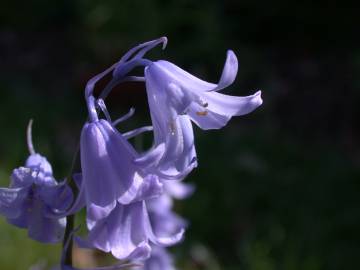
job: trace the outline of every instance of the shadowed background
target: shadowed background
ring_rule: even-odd
[[[0,13],[0,184],[7,187],[12,169],[23,164],[28,154],[25,142],[25,129],[29,119],[34,118],[33,136],[36,150],[46,156],[53,165],[56,178],[61,179],[67,175],[86,115],[83,91],[86,81],[119,59],[123,53],[136,44],[166,35],[169,40],[167,50],[155,49],[147,56],[151,59],[162,58],[173,62],[195,75],[208,81],[216,82],[220,76],[227,49],[233,49],[239,58],[239,72],[236,82],[224,92],[235,95],[249,95],[262,88],[264,104],[252,114],[235,118],[222,130],[206,132],[196,129],[196,144],[200,166],[186,179],[198,187],[192,198],[178,203],[176,208],[190,223],[185,242],[172,250],[178,260],[179,269],[238,270],[291,270],[358,269],[360,249],[360,181],[359,115],[360,85],[360,47],[357,41],[359,21],[356,8],[339,8],[335,3],[317,4],[309,1],[297,4],[282,0],[261,3],[252,1],[192,1],[188,0],[176,1],[53,1],[37,0],[20,4],[15,1],[3,1]],[[0,223],[0,268],[8,270],[17,269],[22,270],[39,263],[49,267],[57,262],[59,255],[59,246],[42,245],[26,238],[26,232],[8,225],[2,217]],[[144,85],[140,83],[128,83],[118,87],[108,100],[108,105],[114,118],[126,112],[132,106],[136,107],[136,117],[119,128],[124,131],[149,122]],[[146,135],[133,141],[138,149],[149,146],[150,136]]]

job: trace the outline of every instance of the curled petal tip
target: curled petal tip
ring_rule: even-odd
[[[236,58],[236,56],[233,50],[229,49],[227,51],[227,55],[235,56]]]
[[[33,119],[30,119],[27,127],[27,143],[28,149],[30,153],[30,154],[34,154],[36,153],[33,145],[32,138],[32,131]]]
[[[164,50],[166,48],[168,41],[167,37],[165,36],[161,37],[160,39],[162,42],[163,43],[162,48]]]
[[[236,55],[233,50],[228,50],[227,53],[227,58],[229,58],[232,62],[230,63],[235,64],[236,64],[236,66],[238,61]]]
[[[254,98],[253,98],[252,102],[258,106],[262,105],[263,101],[261,96],[262,92],[260,89],[259,91],[258,91],[254,94]]]

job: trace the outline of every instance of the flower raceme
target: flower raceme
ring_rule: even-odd
[[[232,51],[228,51],[224,68],[218,84],[209,83],[197,78],[173,64],[163,60],[154,62],[143,58],[146,52],[158,44],[162,43],[166,44],[166,39],[161,39],[141,44],[128,52],[119,62],[90,80],[86,86],[85,95],[89,112],[89,121],[84,125],[81,136],[81,155],[82,183],[79,197],[85,196],[89,234],[85,239],[77,241],[83,246],[95,247],[106,252],[111,252],[117,259],[143,259],[149,256],[151,248],[148,244],[164,246],[175,244],[181,239],[183,225],[180,218],[173,214],[170,209],[158,211],[154,210],[167,200],[171,200],[168,194],[161,195],[165,185],[171,186],[167,180],[182,180],[197,165],[193,131],[191,121],[203,129],[217,129],[225,126],[232,116],[248,114],[262,104],[261,91],[246,97],[238,97],[221,94],[217,92],[232,84],[236,76],[238,65],[236,57]],[[103,100],[117,83],[129,80],[141,81],[142,78],[127,75],[137,66],[144,66],[145,81],[154,135],[154,147],[140,155],[114,126],[119,121],[112,122]],[[111,72],[113,77],[98,99],[94,97],[93,92],[96,82]],[[100,119],[98,110],[102,110],[106,119]],[[171,226],[180,230],[169,230]],[[175,193],[177,188],[171,188]]]
[[[238,69],[238,61],[233,51],[229,50],[220,79],[217,84],[207,82],[196,77],[172,63],[164,60],[154,61],[144,58],[145,54],[156,46],[162,43],[164,49],[168,40],[163,37],[139,45],[129,50],[118,62],[89,80],[85,89],[85,97],[88,110],[88,119],[82,129],[80,140],[80,150],[81,172],[72,177],[80,189],[76,201],[66,181],[58,182],[54,179],[51,166],[46,158],[36,153],[33,147],[31,137],[31,124],[28,129],[28,144],[30,155],[24,167],[17,168],[12,172],[10,188],[0,188],[0,214],[4,215],[11,224],[28,230],[29,237],[42,242],[51,243],[58,242],[63,238],[67,215],[72,215],[85,206],[87,211],[86,220],[89,235],[75,238],[80,246],[94,248],[110,253],[119,260],[143,261],[152,256],[143,266],[143,270],[174,269],[173,262],[165,247],[181,242],[187,222],[172,211],[173,199],[184,199],[192,193],[193,187],[180,182],[198,165],[192,123],[204,130],[223,128],[233,116],[240,116],[250,113],[262,104],[261,91],[246,97],[232,96],[218,93],[234,82]],[[116,85],[126,81],[145,82],[152,126],[142,127],[122,134],[115,126],[132,116],[133,111],[112,122],[104,100]],[[152,131],[154,143],[151,148],[143,152],[137,152],[128,139],[146,131]],[[70,237],[71,226],[68,226],[60,269],[67,270],[75,269],[67,258],[67,249],[71,247],[72,232]],[[97,98],[93,95],[96,83],[111,73],[110,81]],[[131,72],[137,67],[143,67],[144,77],[132,76]],[[131,266],[120,263],[114,266],[95,268],[107,270]]]

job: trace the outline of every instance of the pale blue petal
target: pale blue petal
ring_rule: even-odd
[[[248,114],[254,110],[262,104],[261,91],[259,91],[252,95],[243,97],[226,95],[220,93],[214,92],[208,92],[202,93],[202,96],[207,103],[208,103],[207,110],[221,115],[230,116],[238,116]]]
[[[163,246],[171,246],[176,244],[183,240],[185,230],[182,228],[180,229],[176,232],[170,235],[163,235],[159,236],[154,233],[149,217],[146,207],[145,202],[143,202],[144,227],[146,232],[146,234],[150,240],[150,241],[156,245]]]

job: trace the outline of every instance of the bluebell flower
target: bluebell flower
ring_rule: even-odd
[[[150,221],[145,201],[140,201],[125,205],[117,203],[115,208],[105,218],[96,220],[92,223],[88,224],[89,232],[86,239],[77,238],[77,242],[81,247],[96,248],[105,252],[110,252],[115,257],[122,260],[145,260],[150,256],[151,248],[150,243],[161,246],[170,246],[182,240],[184,230],[182,229],[175,231],[171,234],[159,235],[153,229],[153,225]]]
[[[141,167],[133,161],[140,157],[130,144],[110,123],[102,119],[94,122],[86,123],[83,129],[81,137],[81,156],[82,178],[82,187],[80,192],[84,192],[88,214],[87,218],[91,220],[96,220],[106,217],[115,207],[117,203],[124,204],[128,204],[132,202],[159,195],[162,191],[162,185],[157,175],[153,174],[146,170],[145,166],[152,162],[149,158]]]
[[[238,68],[238,61],[233,51],[229,50],[220,80],[217,84],[209,83],[198,78],[169,62],[161,60],[154,62],[144,58],[145,53],[157,45],[162,43],[164,48],[167,43],[167,38],[162,38],[138,45],[125,54],[113,68],[113,78],[103,91],[100,97],[104,99],[115,85],[121,82],[129,80],[134,81],[145,81],[154,135],[154,148],[165,143],[165,152],[158,164],[159,170],[167,174],[176,174],[190,171],[197,166],[197,160],[194,142],[193,127],[191,121],[204,130],[221,128],[227,124],[231,117],[248,114],[262,104],[261,92],[259,91],[252,95],[244,97],[226,95],[217,92],[234,83]],[[145,77],[127,76],[137,66],[145,66]]]
[[[8,222],[18,227],[28,229],[28,234],[30,238],[45,243],[55,243],[61,241],[63,237],[66,224],[66,218],[57,218],[52,216],[53,213],[65,211],[71,204],[73,200],[73,195],[71,190],[68,186],[65,181],[59,183],[54,179],[51,165],[47,159],[34,151],[31,142],[30,149],[31,154],[27,159],[24,167],[20,167],[14,170],[11,176],[10,188],[0,188],[0,213],[7,218]]]
[[[162,167],[182,170],[191,164],[192,160],[196,159],[193,132],[190,120],[202,129],[219,129],[226,125],[232,116],[237,116],[247,114],[251,112],[262,104],[261,94],[260,90],[251,96],[241,97],[226,95],[217,92],[232,84],[236,77],[238,65],[237,59],[235,55],[232,51],[228,51],[224,68],[218,84],[209,83],[199,79],[168,61],[157,61],[145,67],[145,79],[149,105],[154,131],[155,145],[165,143],[167,151],[162,161]]]

